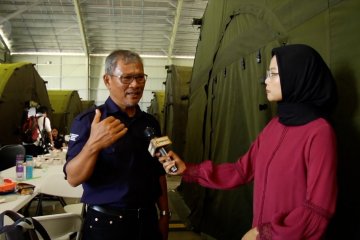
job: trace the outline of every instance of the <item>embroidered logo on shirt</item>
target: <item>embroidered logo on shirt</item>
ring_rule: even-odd
[[[70,133],[70,137],[69,141],[76,141],[76,138],[80,135],[76,134]]]

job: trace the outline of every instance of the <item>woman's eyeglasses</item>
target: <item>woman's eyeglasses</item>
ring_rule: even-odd
[[[270,78],[273,79],[275,77],[279,75],[279,73],[275,73],[270,71],[271,70],[267,70],[266,74],[266,78]]]

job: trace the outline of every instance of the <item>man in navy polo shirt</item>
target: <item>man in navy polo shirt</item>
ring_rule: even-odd
[[[164,240],[168,239],[168,226],[170,214],[168,206],[167,188],[164,170],[158,160],[150,155],[148,151],[149,140],[144,136],[145,127],[152,127],[159,136],[160,134],[160,126],[156,119],[151,115],[140,110],[138,103],[142,96],[147,76],[144,72],[143,63],[139,55],[133,52],[125,50],[115,50],[106,59],[103,80],[110,94],[104,105],[86,111],[77,116],[72,124],[67,156],[67,161],[63,168],[68,181],[72,186],[83,185],[84,191],[81,201],[88,205],[84,219],[83,239],[102,239],[146,240],[144,239]]]

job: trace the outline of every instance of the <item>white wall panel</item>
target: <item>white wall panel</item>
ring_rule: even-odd
[[[62,59],[63,65],[75,65],[79,64],[84,65],[88,65],[88,58],[83,56],[62,56]]]
[[[61,84],[62,84],[62,80],[60,76],[45,76],[41,75],[41,77],[45,80],[43,81],[47,81],[47,82],[46,86],[48,90],[57,90],[62,89]]]
[[[81,100],[86,100],[88,95],[88,89],[82,89],[84,90],[81,89],[77,91],[79,92],[78,93]]]
[[[64,76],[62,79],[62,90],[74,90],[87,89],[87,82],[88,80],[83,77],[70,77]]]
[[[146,84],[145,88],[148,90],[155,91],[161,90],[165,90],[165,86],[164,83],[166,79],[162,78],[157,78],[159,79],[149,79]]]
[[[20,61],[31,62],[37,65],[35,67],[40,75],[47,82],[47,89],[52,90],[77,90],[82,100],[94,100],[97,105],[104,103],[108,96],[108,91],[103,82],[102,77],[104,73],[104,68],[105,56],[91,56],[89,59],[81,56],[44,56],[22,55],[14,55],[10,57],[12,62],[18,62]],[[144,57],[143,60],[145,73],[149,75],[148,81],[146,82],[144,94],[139,104],[142,110],[146,111],[149,106],[153,96],[152,92],[155,91],[165,90],[165,86],[163,83],[166,81],[167,71],[164,66],[172,64],[183,66],[193,66],[193,59],[173,59],[171,63],[167,58],[150,58]]]
[[[58,56],[51,56],[47,55],[45,56],[37,56],[37,63],[35,64],[40,65],[44,65],[42,64],[49,65],[53,64],[56,65],[61,65],[62,63],[62,58]]]
[[[43,78],[48,77],[57,77],[61,76],[61,74],[62,66],[59,64],[38,64],[37,63],[36,68],[38,72]]]
[[[72,65],[66,64],[68,65],[62,65],[62,75],[64,76],[68,76],[83,77],[88,75],[88,72],[87,65],[74,64]]]

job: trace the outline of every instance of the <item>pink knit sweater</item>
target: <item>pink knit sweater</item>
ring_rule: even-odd
[[[303,239],[312,240],[321,239],[335,210],[337,190],[336,171],[336,141],[333,129],[325,119],[318,119],[301,126],[286,126],[278,122],[278,117],[271,120],[251,146],[247,153],[240,158],[234,163],[226,163],[215,165],[209,160],[205,161],[200,164],[187,164],[187,169],[183,176],[183,181],[196,182],[205,187],[220,189],[230,189],[254,180],[253,226],[258,228],[260,235],[259,239],[284,240],[298,240]]]

